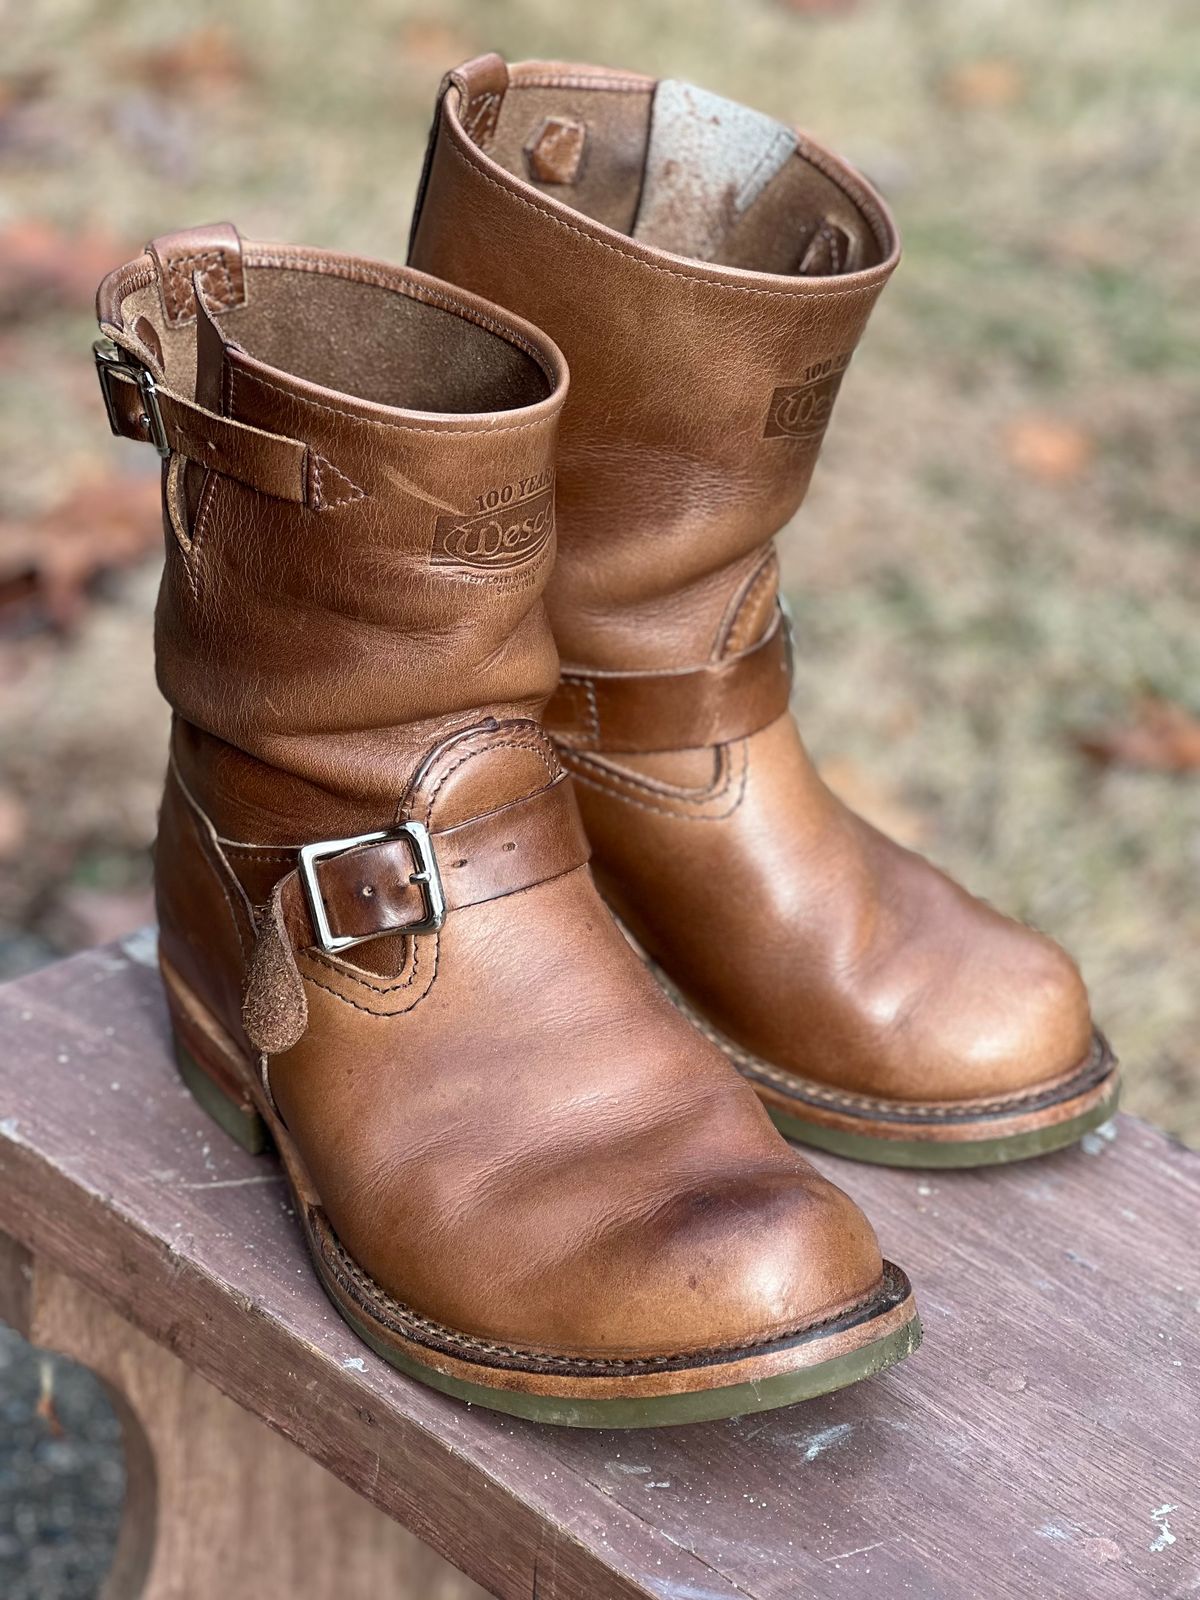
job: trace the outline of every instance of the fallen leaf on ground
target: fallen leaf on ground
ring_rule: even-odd
[[[89,586],[100,574],[133,565],[159,546],[161,539],[160,487],[157,475],[131,476],[114,474],[87,478],[40,517],[24,522],[0,522],[0,620],[20,615],[23,623],[29,620],[65,629],[75,623],[86,603]]]
[[[204,26],[179,36],[165,44],[139,53],[125,61],[127,75],[162,93],[170,94],[194,90],[205,91],[222,90],[242,85],[252,77],[249,62],[227,27],[217,24]]]
[[[1065,483],[1076,479],[1089,464],[1094,453],[1094,441],[1081,427],[1063,419],[1045,415],[1030,415],[1014,420],[1005,431],[1005,448],[1009,459],[1016,468],[1030,477],[1049,483]]]
[[[1099,764],[1129,767],[1160,772],[1186,772],[1200,769],[1200,718],[1176,703],[1155,696],[1146,696],[1136,703],[1129,721],[1109,725],[1079,737],[1078,742],[1083,753]]]
[[[1026,85],[1025,76],[1017,64],[1005,58],[985,58],[961,64],[947,73],[942,84],[943,94],[950,103],[965,109],[1002,109],[1015,103],[1024,96]]]
[[[399,41],[402,55],[409,64],[419,64],[440,71],[444,70],[446,63],[466,58],[475,52],[475,46],[465,33],[451,24],[433,17],[423,16],[409,19],[403,26]]]
[[[106,273],[129,253],[113,236],[98,228],[83,226],[68,233],[43,219],[31,216],[14,219],[0,229],[0,323],[24,319],[42,309],[65,307],[91,309],[97,286]]]

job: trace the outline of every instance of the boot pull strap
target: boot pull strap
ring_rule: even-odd
[[[295,953],[312,949],[336,956],[355,945],[394,934],[435,934],[454,911],[514,894],[585,865],[591,853],[570,780],[562,775],[526,798],[443,830],[430,830],[414,820],[374,834],[310,844],[299,851],[299,865],[276,884],[270,902],[259,915],[257,943],[248,974],[242,1015],[248,1036],[259,1050],[274,1055],[297,1043],[307,1027],[307,1003]]]
[[[698,667],[655,671],[608,672],[566,667],[542,718],[549,732],[570,749],[625,753],[641,753],[716,746],[758,731],[787,711],[791,690],[792,660],[790,629],[780,609],[761,639],[747,650]]]
[[[110,337],[103,337],[93,346],[99,383],[113,434],[154,445],[164,459],[176,453],[271,497],[317,508],[321,503],[313,490],[309,447],[301,441],[276,435],[216,414],[158,384],[148,367]]]

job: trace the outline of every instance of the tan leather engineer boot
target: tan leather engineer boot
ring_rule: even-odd
[[[554,558],[553,452],[567,369],[540,332],[477,298],[412,271],[314,250],[248,243],[219,226],[161,238],[101,285],[99,370],[114,429],[162,451],[167,561],[156,621],[159,682],[176,713],[156,861],[162,969],[184,1074],[201,1100],[247,1143],[279,1147],[319,1276],[339,1310],[381,1356],[432,1386],[500,1410],[565,1424],[615,1426],[686,1421],[779,1405],[864,1377],[914,1348],[919,1330],[905,1275],[883,1261],[866,1218],[780,1139],[749,1088],[663,997],[596,896],[572,788],[537,720],[559,670],[541,595]]]
[[[838,388],[872,306],[899,258],[895,228],[877,194],[833,154],[772,119],[679,82],[584,66],[531,62],[511,67],[488,55],[452,72],[443,87],[413,232],[412,263],[493,299],[542,326],[565,352],[573,374],[558,453],[559,561],[546,598],[564,669],[546,719],[576,780],[599,886],[685,1013],[742,1069],[787,1134],[865,1160],[940,1167],[1009,1160],[1065,1145],[1113,1112],[1115,1061],[1093,1026],[1078,969],[1051,940],[996,913],[845,808],[818,779],[787,709],[791,671],[772,538],[802,501]]]

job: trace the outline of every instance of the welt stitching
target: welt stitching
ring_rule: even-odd
[[[896,1110],[911,1111],[913,1103],[859,1095],[846,1091],[835,1091],[797,1074],[784,1071],[742,1049],[723,1037],[697,1012],[672,989],[660,984],[678,1010],[735,1064],[792,1090],[792,1099],[811,1099],[860,1109],[886,1112]],[[978,1103],[970,1107],[981,1114],[1011,1109],[1039,1097],[1043,1090],[1035,1088],[1020,1094]],[[932,1119],[961,1115],[962,1106],[947,1102],[933,1102],[922,1107]],[[1085,1066],[1091,1066],[1092,1054]]]
[[[652,1368],[691,1357],[701,1364],[708,1355],[727,1355],[750,1351],[829,1326],[842,1320],[847,1311],[840,1310],[814,1322],[793,1325],[746,1343],[716,1345],[697,1352],[683,1351],[669,1355],[622,1358],[559,1355],[547,1350],[507,1345],[459,1332],[419,1314],[390,1295],[355,1262],[329,1228],[329,1238],[339,1264],[350,1278],[403,1323],[429,1332],[446,1342],[484,1352],[537,1361],[547,1361],[564,1366],[616,1368]]]
[[[739,294],[783,300],[803,299],[811,291],[804,288],[807,280],[797,279],[798,288],[794,290],[777,290],[725,283],[644,260],[632,252],[573,225],[542,206],[511,189],[474,165],[452,141],[448,149],[470,175],[496,189],[507,198],[547,218],[553,225],[577,235],[592,245],[623,257],[640,269],[672,277],[697,286],[714,290],[721,294]],[[813,300],[826,301],[878,294],[882,285],[879,281],[864,285],[812,294]]]

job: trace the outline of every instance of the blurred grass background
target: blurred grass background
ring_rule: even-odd
[[[1200,1145],[1200,626],[1200,488],[1195,461],[1200,419],[1200,10],[1192,0],[1057,0],[659,0],[569,8],[553,0],[360,0],[356,5],[198,0],[186,9],[111,0],[6,0],[0,87],[0,976],[149,920],[149,861],[167,721],[153,684],[149,629],[158,562],[155,458],[109,439],[88,356],[94,283],[157,231],[229,216],[245,232],[403,259],[408,215],[437,83],[446,67],[479,50],[596,61],[691,78],[812,129],[867,171],[892,201],[907,251],[847,379],[809,502],[783,541],[785,579],[798,622],[800,723],[831,782],[862,810],[1004,908],[1049,930],[1076,952],[1127,1071],[1129,1107]],[[47,1562],[36,1587],[3,1586],[12,1600],[94,1593],[95,1571],[77,1557]],[[76,1549],[27,1510],[29,1537]]]

